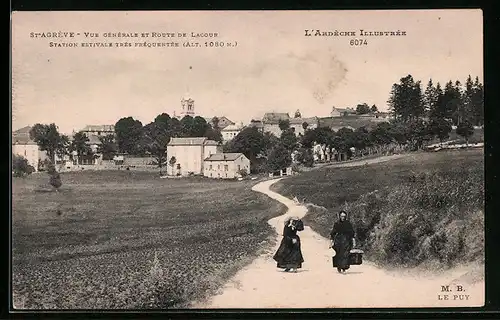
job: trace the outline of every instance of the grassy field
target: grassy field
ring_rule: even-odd
[[[62,173],[63,186],[59,192],[41,192],[39,186],[47,183],[48,175],[35,174],[27,178],[13,179],[13,245],[13,284],[14,302],[19,308],[102,309],[168,308],[185,307],[192,301],[210,295],[233,274],[258,254],[257,249],[270,245],[274,234],[266,220],[284,213],[285,207],[250,189],[255,182],[208,181],[202,178],[182,179],[159,179],[156,174],[125,171]]]
[[[326,167],[282,180],[272,187],[276,191],[290,197],[296,196],[302,201],[313,203],[304,221],[325,237],[329,237],[329,232],[337,217],[338,210],[345,209],[349,212],[356,229],[358,241],[365,250],[368,258],[373,261],[387,265],[402,265],[406,266],[430,263],[446,268],[460,262],[482,261],[484,253],[484,162],[483,149],[425,153],[414,153],[400,159],[366,166],[348,168],[330,168]]]

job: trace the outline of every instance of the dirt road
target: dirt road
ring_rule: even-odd
[[[332,251],[329,247],[329,240],[321,236],[308,227],[300,235],[305,263],[298,273],[286,273],[277,268],[272,256],[280,242],[284,220],[290,215],[302,217],[308,212],[306,208],[285,197],[270,190],[270,186],[281,179],[277,179],[262,182],[254,186],[254,191],[263,193],[287,206],[289,211],[284,215],[269,220],[269,224],[275,228],[278,234],[276,248],[262,255],[234,276],[217,295],[206,302],[196,304],[194,308],[330,308],[373,307],[377,308],[396,307],[453,307],[482,306],[484,302],[484,280],[474,282],[472,278],[481,278],[481,270],[470,271],[470,267],[459,268],[435,275],[425,274],[411,270],[389,272],[366,261],[360,266],[353,266],[344,274],[338,274],[331,264]],[[443,290],[442,286],[449,286],[449,292]],[[358,165],[363,165],[369,160],[359,162]],[[382,160],[372,159],[372,163]]]

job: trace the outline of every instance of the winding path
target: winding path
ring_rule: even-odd
[[[281,179],[276,179],[262,182],[253,187],[254,191],[262,193],[288,206],[287,214],[269,220],[269,224],[278,232],[276,247],[256,259],[249,265],[240,271],[222,288],[221,293],[213,297],[208,301],[198,304],[195,308],[356,308],[372,307],[376,308],[399,307],[453,307],[482,306],[484,302],[484,280],[472,283],[469,268],[454,269],[438,275],[418,273],[413,270],[388,272],[366,261],[360,266],[353,266],[344,274],[339,274],[332,266],[331,259],[332,251],[329,247],[329,240],[319,235],[307,226],[300,234],[305,263],[298,273],[286,273],[277,268],[272,256],[279,245],[284,221],[290,215],[302,217],[308,212],[306,208],[283,196],[270,190],[270,186]],[[463,285],[464,292],[442,292],[442,286],[450,285],[450,290],[455,290],[456,285]],[[448,294],[448,300],[440,300],[438,295]],[[357,165],[365,165],[367,161],[361,161]],[[381,161],[374,159],[371,163]]]

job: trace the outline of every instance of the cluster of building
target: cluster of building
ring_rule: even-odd
[[[204,137],[194,137],[192,138],[172,138],[167,146],[168,174],[173,176],[202,175],[212,178],[235,178],[250,173],[250,160],[241,153],[223,153],[221,144]],[[341,109],[333,107],[329,117],[301,117],[299,109],[292,118],[289,113],[273,112],[265,113],[261,119],[253,119],[246,126],[241,123],[236,123],[224,116],[205,118],[207,122],[219,128],[224,143],[233,140],[245,127],[255,127],[263,133],[268,132],[277,136],[281,135],[280,122],[288,121],[291,130],[297,135],[303,135],[307,129],[312,129],[326,126],[336,130],[347,127],[353,129],[363,126],[369,126],[381,121],[387,121],[388,115],[380,112],[375,114],[359,115],[351,108]],[[114,125],[88,125],[79,131],[85,133],[89,140],[88,144],[96,155],[77,163],[74,157],[67,156],[63,158],[56,157],[56,162],[62,170],[71,170],[83,166],[93,166],[93,169],[115,167],[121,168],[125,166],[151,166],[147,159],[134,159],[125,155],[118,155],[111,161],[104,161],[98,151],[101,143],[100,137],[115,134]],[[24,127],[12,133],[12,153],[26,158],[31,166],[38,170],[40,162],[47,158],[46,152],[40,150],[36,143],[29,136],[30,127]],[[181,103],[182,108],[179,117],[174,112],[174,117],[181,118],[187,115],[196,116],[193,99],[182,98]]]

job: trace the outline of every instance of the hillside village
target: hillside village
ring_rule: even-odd
[[[26,163],[30,171],[40,171],[46,169],[47,159],[56,166],[56,171],[107,170],[159,170],[161,177],[179,177],[195,175],[218,179],[228,179],[241,178],[253,173],[289,174],[292,165],[310,167],[319,162],[344,161],[350,158],[378,153],[395,153],[418,150],[438,142],[437,150],[443,147],[451,135],[468,148],[471,137],[482,143],[484,118],[483,103],[483,88],[477,77],[474,81],[469,76],[463,89],[459,81],[447,83],[444,92],[430,81],[425,91],[413,89],[421,85],[409,75],[400,80],[403,90],[391,92],[390,100],[391,114],[379,111],[375,105],[359,104],[354,108],[344,108],[332,107],[329,115],[303,117],[299,109],[292,113],[270,111],[247,123],[237,122],[224,115],[204,116],[196,113],[194,98],[181,98],[179,114],[160,114],[150,123],[145,125],[131,117],[120,118],[115,124],[90,124],[68,135],[61,135],[55,124],[36,124],[14,131],[12,135],[12,153]],[[415,101],[411,105],[404,101]]]
[[[171,138],[167,146],[167,158],[176,160],[167,166],[167,175],[174,176],[199,175],[212,178],[225,178],[232,179],[250,173],[250,161],[243,153],[227,153],[223,151],[223,145],[234,139],[245,128],[254,127],[263,133],[267,133],[279,137],[281,133],[280,121],[288,121],[291,129],[297,137],[304,135],[306,130],[321,127],[327,127],[336,131],[342,128],[356,129],[362,127],[369,127],[381,122],[388,120],[388,114],[376,111],[360,115],[353,108],[346,108],[342,109],[333,107],[329,117],[302,117],[298,109],[292,117],[289,113],[271,112],[265,113],[261,119],[252,119],[248,124],[236,123],[223,115],[216,117],[203,117],[208,124],[213,125],[216,118],[217,126],[221,133],[222,141],[218,142],[205,137],[179,137]],[[59,171],[120,169],[153,170],[157,169],[152,156],[144,156],[140,157],[124,154],[117,154],[111,159],[105,160],[100,152],[103,137],[110,136],[115,136],[115,126],[110,124],[100,125],[88,125],[68,136],[71,143],[76,133],[84,134],[88,139],[86,143],[92,151],[94,156],[77,160],[75,151],[61,157],[56,154],[56,161]],[[47,158],[47,153],[41,150],[37,143],[30,138],[31,127],[29,126],[12,132],[12,153],[24,157],[35,171],[43,170],[42,165]],[[181,111],[178,116],[174,111],[174,118],[181,119],[186,116],[196,117],[193,98],[181,99]]]

